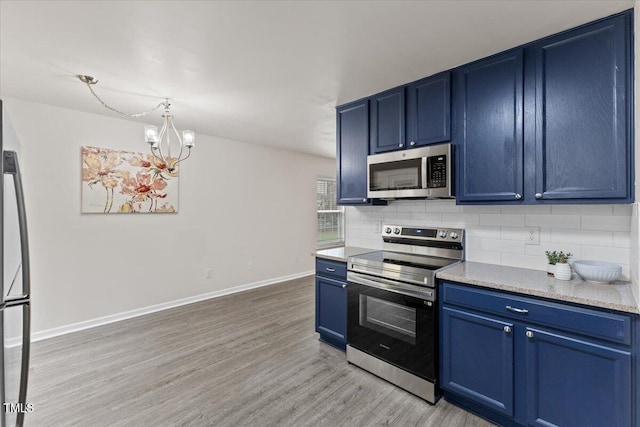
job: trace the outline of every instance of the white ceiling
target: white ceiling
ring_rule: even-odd
[[[634,6],[634,1],[507,1],[256,1],[235,2],[203,1],[0,1],[0,95],[106,115],[115,116],[92,97],[87,88],[74,77],[77,73],[92,75],[101,81],[93,88],[111,105],[132,113],[149,109],[165,97],[171,98],[177,127],[200,133],[331,157],[335,155],[335,106],[432,74]],[[161,122],[158,112],[139,121]]]

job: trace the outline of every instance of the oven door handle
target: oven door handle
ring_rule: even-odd
[[[371,287],[400,294],[425,300],[431,301],[435,301],[435,292],[431,290],[415,289],[419,286],[405,284],[390,280],[380,278],[364,277],[358,273],[348,272],[347,281],[357,284]]]

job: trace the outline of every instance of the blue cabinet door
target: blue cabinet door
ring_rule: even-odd
[[[631,66],[630,14],[625,14],[542,40],[535,45],[536,112],[535,197],[539,200],[586,199],[615,199],[632,200],[632,160],[633,156],[631,106],[633,100]]]
[[[513,324],[497,320],[469,312],[443,307],[441,317],[441,387],[446,390],[481,404],[499,413],[510,417],[514,415],[514,367]]]
[[[405,146],[405,87],[400,87],[375,95],[370,98],[371,112],[370,154],[403,149]]]
[[[407,124],[408,148],[416,147],[449,141],[451,140],[451,73],[447,71],[418,81],[411,84],[407,87]]]
[[[455,106],[456,126],[454,137],[457,155],[457,202],[488,202],[497,201],[522,202],[523,188],[523,49],[516,49],[459,68],[455,74],[456,98]]]
[[[344,349],[347,341],[347,301],[346,282],[316,275],[316,332],[329,343]]]
[[[338,204],[343,205],[365,204],[369,201],[367,197],[367,156],[369,152],[369,101],[365,99],[337,107],[337,164]]]
[[[532,328],[526,328],[526,345],[526,392],[527,424],[531,426],[552,426],[575,427],[596,426],[619,427],[632,425],[631,358],[630,353],[584,341],[579,339],[547,332]]]

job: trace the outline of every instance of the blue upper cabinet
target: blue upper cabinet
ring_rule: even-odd
[[[367,194],[367,156],[369,152],[369,100],[365,99],[337,107],[337,148],[336,152],[337,162],[338,204],[344,205],[363,204],[368,203]]]
[[[633,98],[631,78],[631,14],[624,14],[542,40],[535,44],[536,127],[535,138],[535,184],[534,197],[538,200],[555,200],[596,199],[632,201],[632,131],[630,115]]]
[[[338,108],[338,167],[340,204],[370,203],[366,196],[367,155],[451,141],[455,148],[456,199],[459,204],[628,203],[634,202],[633,36],[633,11],[630,10],[460,67]]]
[[[456,111],[455,116],[456,127],[454,139],[457,156],[457,202],[516,201],[522,200],[523,188],[523,80],[524,76],[523,49],[516,49],[458,68],[455,74]]]
[[[415,82],[406,86],[392,89],[370,97],[371,113],[371,126],[370,149],[371,154],[393,151],[445,142],[451,140],[451,73],[447,71]]]
[[[405,87],[399,87],[370,97],[371,113],[370,153],[372,154],[401,149],[405,147]]]
[[[407,148],[415,147],[451,141],[451,73],[447,71],[415,82],[407,86]]]
[[[535,204],[554,203],[631,203],[633,198],[632,43],[632,12],[626,12],[536,42],[459,68],[455,74],[454,142],[457,147],[457,203]]]

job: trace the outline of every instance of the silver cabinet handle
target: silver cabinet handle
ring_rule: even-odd
[[[510,326],[504,326],[503,329],[505,333],[509,334],[512,330]]]
[[[410,146],[415,146],[416,145],[415,141],[411,141],[410,144]]]
[[[542,194],[540,193],[536,193],[535,196],[536,199],[540,199],[542,198]]]
[[[509,311],[514,312],[520,314],[527,314],[529,310],[525,309],[521,309],[512,307],[508,305],[506,308]]]
[[[362,199],[363,202],[367,202],[367,199],[365,198]]]
[[[326,268],[325,267],[326,271],[333,272],[335,272],[335,269],[327,267]]]
[[[347,287],[346,283],[345,285],[344,283],[342,286],[343,289]]]
[[[515,195],[515,199],[520,200],[522,198],[521,194],[517,193]]]
[[[531,339],[535,336],[534,335],[532,331],[527,331],[526,333],[526,337],[530,339]]]
[[[398,147],[401,147],[399,148],[403,147],[404,144],[400,143],[399,145],[398,143]]]

